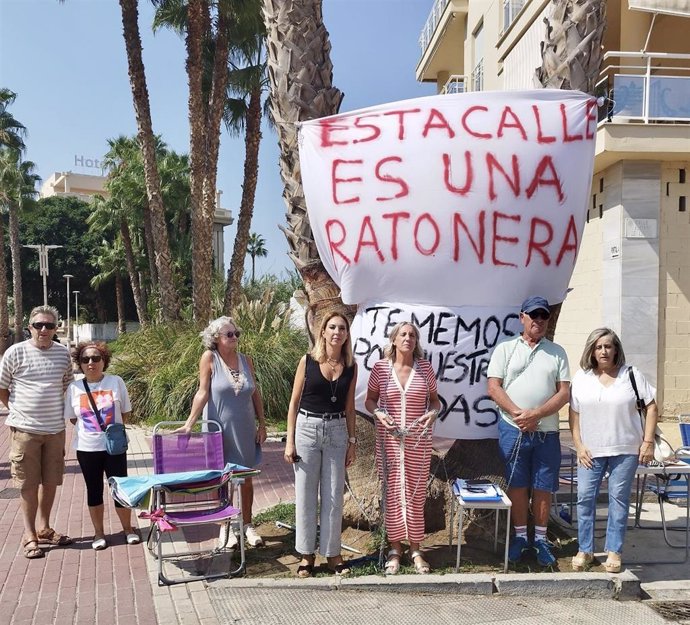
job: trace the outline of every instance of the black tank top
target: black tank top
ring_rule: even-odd
[[[300,408],[317,413],[326,413],[341,412],[345,410],[347,395],[354,376],[354,365],[345,368],[337,380],[331,382],[323,376],[319,364],[307,353],[306,360],[305,381],[300,404]],[[334,403],[330,400],[333,396],[337,399]]]

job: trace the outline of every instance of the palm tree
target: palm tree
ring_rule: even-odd
[[[144,172],[153,242],[155,247],[155,259],[163,320],[176,321],[180,316],[180,301],[174,286],[171,264],[170,249],[165,219],[165,211],[161,194],[161,186],[156,157],[156,139],[153,132],[145,70],[142,57],[142,48],[138,25],[138,0],[119,0],[122,14],[123,31],[129,70],[129,75],[138,130],[137,138],[142,152]]]
[[[232,134],[239,134],[243,129],[245,137],[244,177],[242,187],[242,193],[232,257],[227,277],[224,308],[228,315],[241,292],[241,282],[253,214],[259,164],[259,149],[261,140],[262,94],[268,83],[266,73],[265,50],[265,27],[263,23],[259,3],[254,1],[251,11],[239,19],[231,36],[231,52],[228,97],[224,119],[228,131]]]
[[[606,0],[551,0],[552,8],[550,16],[545,19],[546,25],[545,40],[541,43],[542,64],[535,72],[536,79],[544,88],[573,89],[593,94],[600,74],[600,68],[604,53],[602,42],[606,24]],[[547,334],[548,339],[553,339],[562,304],[552,305]]]
[[[94,259],[93,264],[100,271],[90,281],[90,285],[95,289],[99,289],[112,280],[115,280],[115,286],[116,302],[118,321],[118,334],[124,334],[126,331],[124,300],[123,277],[126,271],[125,251],[121,241],[116,240],[112,243],[104,239],[101,244],[98,255]]]
[[[338,112],[343,95],[332,83],[332,68],[329,37],[323,21],[321,0],[262,0],[267,36],[268,74],[271,87],[271,113],[274,120],[281,120],[277,126],[279,135],[281,176],[284,184],[283,196],[287,206],[288,227],[283,230],[288,240],[289,254],[303,279],[308,303],[308,318],[311,326],[320,320],[321,311],[339,301],[340,292],[320,261],[309,223],[299,167],[297,135],[297,122],[332,115]],[[343,313],[351,319],[356,308],[341,305]]]
[[[20,151],[3,147],[0,156],[0,196],[7,209],[9,217],[9,229],[13,284],[15,342],[23,341],[23,308],[22,297],[21,248],[19,232],[19,216],[26,201],[32,199],[36,194],[35,184],[41,179],[38,175],[34,173],[35,165],[32,161],[22,161]]]
[[[265,244],[264,238],[260,235],[255,233],[251,233],[248,238],[246,253],[250,255],[252,260],[252,265],[251,282],[255,283],[255,261],[256,257],[266,257],[268,254]]]
[[[6,109],[16,101],[16,93],[6,88],[0,88],[0,146],[6,147],[18,150],[24,150],[25,146],[24,142],[24,138],[26,134],[26,127],[14,118],[14,116]]]

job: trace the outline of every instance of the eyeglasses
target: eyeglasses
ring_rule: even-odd
[[[550,317],[550,312],[543,310],[539,309],[534,311],[525,313],[533,320],[548,320]]]
[[[222,333],[218,336],[224,336],[228,338],[232,338],[234,337],[239,338],[241,333],[239,330],[235,330],[237,331],[229,331],[225,333]]]
[[[53,330],[57,327],[57,323],[48,322],[34,322],[30,325],[35,329],[40,330],[44,329]]]
[[[94,355],[90,356],[82,356],[79,361],[83,364],[88,364],[92,362],[96,363],[101,362],[103,356],[99,355]]]

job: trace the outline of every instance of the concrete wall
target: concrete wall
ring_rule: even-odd
[[[113,341],[117,339],[117,323],[96,324],[80,324],[75,327],[76,341],[88,341],[92,340],[99,341]],[[126,322],[126,329],[128,333],[139,331],[140,327],[138,322]]]

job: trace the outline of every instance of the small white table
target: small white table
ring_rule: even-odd
[[[495,523],[494,546],[494,551],[497,551],[498,541],[498,530],[500,511],[505,509],[506,513],[506,529],[504,559],[504,572],[508,571],[508,553],[509,547],[510,525],[512,503],[505,493],[497,485],[493,485],[502,499],[498,500],[464,499],[459,493],[453,491],[453,502],[451,505],[450,518],[449,547],[452,547],[454,516],[454,508],[458,508],[458,515],[457,531],[458,537],[455,572],[458,572],[460,565],[463,525],[464,518],[466,510],[475,509],[483,509],[495,511],[496,519]]]

